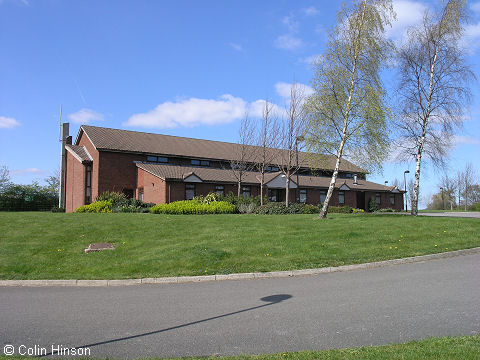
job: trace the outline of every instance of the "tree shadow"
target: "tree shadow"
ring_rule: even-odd
[[[74,347],[73,349],[89,348],[92,347],[133,339],[161,333],[205,322],[221,318],[254,310],[273,305],[292,298],[292,295],[286,294],[277,294],[263,297],[259,300],[266,302],[266,304],[264,304],[244,309],[220,315],[215,316],[200,320],[194,321],[187,323],[162,329],[134,335],[113,339],[103,341],[79,346]],[[51,352],[37,357],[42,357],[55,355]]]

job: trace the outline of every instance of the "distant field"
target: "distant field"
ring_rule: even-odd
[[[238,273],[312,268],[369,262],[469,248],[480,246],[480,219],[442,218],[348,214],[332,214],[325,220],[318,220],[315,215],[195,215],[176,216],[145,214],[64,214],[26,212],[22,213],[0,213],[0,279],[106,279]],[[84,254],[84,249],[92,242],[113,242],[117,250],[98,253]]]

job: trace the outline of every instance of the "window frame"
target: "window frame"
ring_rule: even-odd
[[[215,188],[215,193],[220,196],[224,196],[225,192],[225,186],[223,185],[216,185]]]
[[[87,205],[91,203],[92,197],[92,165],[90,164],[86,165],[85,172],[85,204]]]
[[[243,185],[242,188],[242,196],[245,198],[250,198],[251,196],[251,186],[249,185]]]
[[[338,200],[339,204],[345,204],[345,191],[339,191],[338,194]],[[341,200],[342,199],[344,200]]]
[[[326,190],[320,190],[320,202],[323,206],[324,201],[325,202],[328,191]],[[322,200],[322,196],[324,196],[323,202]]]
[[[306,203],[307,201],[307,189],[305,188],[303,189],[299,189],[299,202],[302,203]],[[302,200],[302,195],[304,196],[303,201]]]
[[[390,205],[395,205],[395,194],[391,194],[390,197]]]
[[[196,188],[195,183],[185,183],[185,200],[193,200],[195,198],[196,194]],[[188,190],[189,191],[193,191],[193,196],[190,198],[187,197]]]
[[[375,196],[375,201],[377,205],[381,205],[381,195],[380,193],[376,193]]]

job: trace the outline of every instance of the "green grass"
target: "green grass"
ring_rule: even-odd
[[[472,336],[450,337],[438,338],[432,338],[420,341],[413,341],[402,344],[397,344],[382,346],[374,346],[344,349],[338,349],[318,351],[306,351],[287,353],[235,356],[233,357],[210,357],[207,359],[228,360],[334,360],[355,360],[359,359],[368,360],[421,360],[425,359],[430,360],[458,359],[467,360],[478,360],[480,356],[480,335]],[[0,356],[0,360],[20,360],[27,359],[27,356]],[[188,358],[181,358],[184,360],[205,359],[207,358],[190,357]]]
[[[315,215],[193,215],[117,214],[76,214],[26,213],[0,213],[0,279],[96,279],[131,278],[238,273],[312,268],[369,262],[469,248],[480,246],[480,219],[369,215],[332,214],[325,220],[318,220]],[[84,249],[92,242],[112,242],[117,246],[114,251],[84,254]]]

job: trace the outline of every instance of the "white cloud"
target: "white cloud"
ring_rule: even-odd
[[[288,101],[290,98],[292,84],[291,83],[281,82],[277,82],[275,85],[275,89],[278,95],[282,97],[284,101]],[[309,96],[310,95],[314,92],[313,88],[305,84],[300,83],[296,83],[297,87],[301,90],[302,90],[305,96]]]
[[[265,107],[266,100],[258,100],[256,101],[251,103],[249,107],[249,115],[253,116],[254,117],[260,118],[263,116],[263,112]],[[269,102],[269,104],[271,104],[273,112],[273,116],[278,116],[284,111],[281,107],[276,104]]]
[[[472,53],[477,49],[479,45],[478,43],[480,40],[480,23],[476,23],[478,24],[467,24],[465,27],[465,31],[463,35],[462,44],[462,45],[466,50],[468,53]]]
[[[289,51],[295,50],[301,48],[304,44],[302,40],[290,34],[286,34],[278,37],[277,38],[274,43],[277,48],[285,50],[291,50]]]
[[[43,173],[43,171],[37,168],[29,168],[25,169],[18,169],[9,171],[10,174],[13,175],[21,175],[30,174],[34,173],[39,174]]]
[[[20,124],[16,119],[8,117],[0,116],[0,129],[3,128],[8,128],[6,129],[12,128],[18,126],[20,126]]]
[[[408,27],[415,25],[421,22],[423,18],[424,13],[428,6],[420,2],[408,0],[394,0],[393,3],[393,7],[397,17],[396,21],[394,21],[391,28],[387,28],[387,36],[393,40],[397,42],[401,42],[406,35],[406,31]]]
[[[86,124],[93,121],[103,121],[105,117],[101,114],[93,110],[84,108],[77,112],[68,115],[68,118],[74,123]]]
[[[212,125],[232,122],[244,116],[247,104],[245,100],[228,94],[224,94],[218,99],[207,99],[191,98],[174,102],[166,102],[159,105],[154,109],[145,113],[136,114],[132,115],[124,125],[129,126],[136,126],[152,128],[173,128],[182,126],[186,127],[190,127],[203,124],[206,125]]]
[[[282,19],[282,23],[288,28],[289,32],[294,33],[295,33],[298,31],[299,23],[297,20],[295,20],[293,15],[288,15],[290,16],[286,16]]]
[[[480,144],[480,140],[477,138],[469,136],[463,136],[457,135],[455,136],[454,136],[452,141],[454,145],[465,145],[463,144],[470,145],[476,145]]]
[[[228,43],[229,46],[235,50],[241,52],[245,51],[244,50],[242,46],[242,45],[236,43],[230,42],[232,43]]]
[[[320,13],[320,12],[315,6],[311,6],[304,9],[303,8],[303,13],[307,16],[314,16]]]

